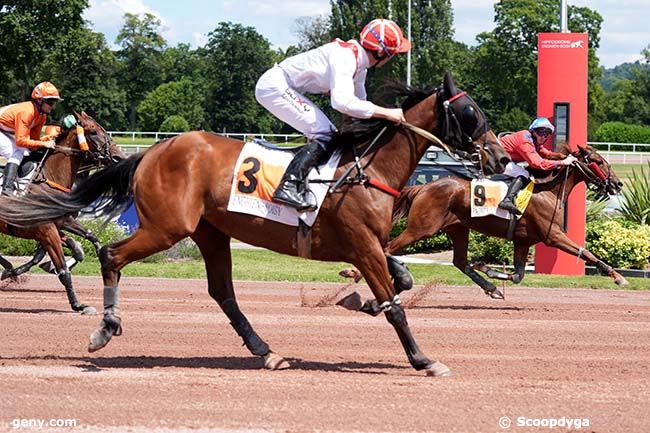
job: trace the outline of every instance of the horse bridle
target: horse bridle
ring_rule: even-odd
[[[592,155],[596,153],[596,149],[592,149],[583,156],[584,161],[580,161],[576,166],[583,174],[587,179],[589,184],[594,187],[593,189],[598,193],[608,195],[608,190],[611,185],[611,168],[609,163],[605,161],[604,164],[608,166],[607,175],[602,170],[598,162],[591,160]],[[583,151],[579,150],[577,151],[580,153]]]
[[[483,164],[481,151],[487,149],[487,138],[485,134],[489,129],[488,123],[484,114],[469,95],[464,90],[455,95],[441,101],[444,115],[442,125],[442,132],[443,140],[448,143],[459,142],[460,146],[453,146],[453,150],[459,157],[479,166],[481,171],[483,170]],[[470,101],[462,107],[461,111],[473,116],[477,122],[472,131],[467,131],[464,116],[459,115],[454,107],[463,97]],[[484,139],[478,146],[474,143],[483,135]],[[463,149],[471,149],[470,152]]]

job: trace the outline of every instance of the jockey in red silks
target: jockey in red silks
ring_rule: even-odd
[[[329,94],[332,108],[350,117],[364,119],[375,117],[386,119],[397,124],[405,120],[401,108],[384,108],[366,100],[365,80],[368,68],[384,66],[395,54],[408,52],[412,45],[403,35],[402,31],[395,22],[385,19],[375,19],[364,27],[358,40],[344,41],[337,39],[318,48],[287,58],[263,74],[257,83],[255,93],[257,101],[278,118],[307,136],[308,143],[299,150],[287,168],[279,186],[273,195],[273,200],[294,207],[300,211],[313,211],[316,207],[313,195],[308,193],[305,180],[310,169],[326,160],[333,150],[330,143],[336,128],[323,112],[303,94]]]
[[[576,161],[575,157],[570,155],[563,159],[556,159],[565,155],[550,151],[544,146],[551,138],[555,128],[547,118],[541,117],[533,121],[528,130],[523,130],[506,136],[499,139],[500,143],[510,156],[512,160],[505,168],[504,175],[515,178],[510,185],[506,195],[499,207],[518,215],[522,214],[513,202],[518,193],[528,182],[530,175],[528,171],[515,163],[526,161],[531,168],[543,170],[552,170],[563,165],[569,165]]]
[[[2,190],[2,195],[12,195],[15,188],[14,183],[17,176],[18,168],[23,158],[32,150],[44,147],[50,149],[56,147],[52,137],[46,136],[41,138],[41,131],[46,121],[47,116],[52,110],[57,101],[62,100],[56,87],[51,83],[46,81],[38,84],[31,93],[31,100],[6,106],[0,108],[0,155],[8,160],[4,170],[4,178]]]

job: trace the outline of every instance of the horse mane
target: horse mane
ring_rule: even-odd
[[[345,116],[338,132],[333,137],[333,144],[342,147],[365,142],[375,137],[385,125],[394,128],[393,124],[384,119],[371,118],[369,119],[357,119]],[[380,87],[377,98],[375,99],[382,101],[388,106],[394,106],[395,101],[402,99],[400,107],[405,111],[427,98],[438,89],[417,89],[397,81],[389,81]]]

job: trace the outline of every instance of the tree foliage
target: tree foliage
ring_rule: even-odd
[[[257,81],[262,74],[273,65],[277,58],[268,41],[253,28],[231,23],[222,22],[210,33],[206,51],[207,74],[210,78],[206,85],[206,110],[211,128],[216,131],[226,131],[235,132],[250,131],[271,132],[274,118],[262,107],[257,102],[254,95],[254,89]]]
[[[138,105],[137,112],[143,129],[147,131],[158,131],[162,123],[171,116],[176,115],[182,116],[193,129],[202,129],[204,126],[204,121],[202,104],[203,102],[202,89],[188,78],[181,79],[183,80],[162,84],[152,91],[148,93],[144,100]]]

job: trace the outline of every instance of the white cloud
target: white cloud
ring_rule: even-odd
[[[161,14],[152,8],[146,5],[140,0],[90,0],[90,7],[84,12],[84,18],[92,23],[94,29],[105,34],[109,43],[113,43],[115,37],[124,24],[124,13],[130,13],[138,15],[148,13],[153,15],[160,19],[163,32],[169,29],[170,25]]]

